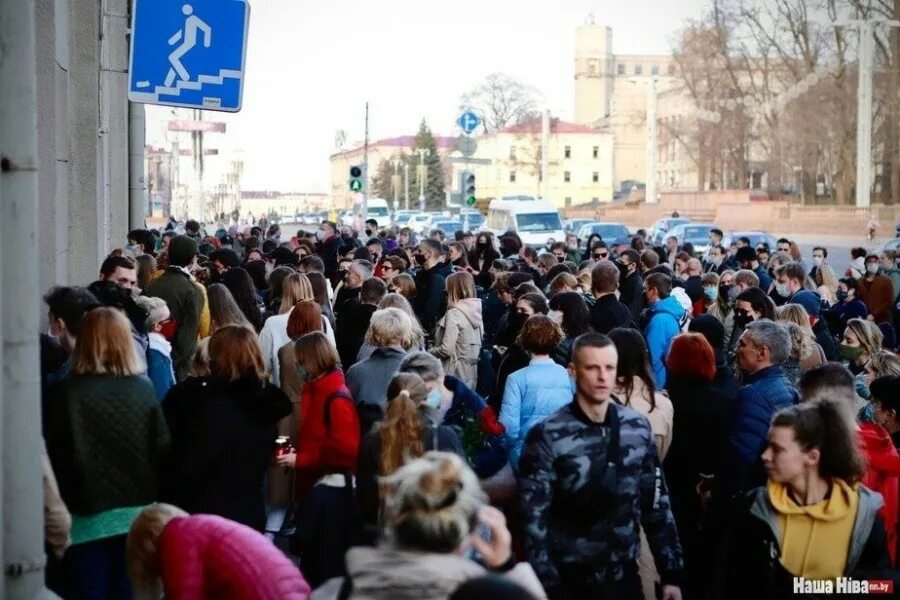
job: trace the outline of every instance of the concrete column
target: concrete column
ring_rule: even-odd
[[[106,196],[101,185],[102,168],[99,139],[100,125],[99,111],[100,103],[99,77],[100,67],[100,23],[97,0],[69,0],[69,57],[70,61],[67,105],[69,132],[67,140],[69,212],[68,226],[68,260],[69,282],[83,285],[96,279],[101,259],[107,252],[108,213],[101,198]]]
[[[43,523],[39,363],[37,336],[39,303],[34,300],[38,294],[37,223],[38,182],[35,5],[31,0],[0,0],[0,165],[0,340],[0,451],[2,455],[2,474],[0,486],[3,502],[0,554],[4,577],[0,597],[12,599],[33,599],[44,595],[43,574],[45,559],[43,545]]]

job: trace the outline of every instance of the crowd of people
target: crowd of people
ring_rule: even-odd
[[[163,230],[136,230],[101,263],[97,281],[47,291],[48,332],[40,335],[48,587],[64,598],[416,598],[779,598],[793,594],[795,579],[895,579],[900,487],[900,358],[896,355],[900,290],[898,255],[854,249],[850,268],[838,277],[823,246],[804,258],[797,244],[782,237],[774,249],[740,238],[727,248],[716,229],[704,254],[672,237],[653,248],[642,229],[628,239],[551,240],[544,249],[524,245],[515,233],[459,232],[450,240],[440,229],[421,239],[408,228],[381,228],[369,220],[362,231],[328,222],[284,239],[279,226],[218,229],[209,236],[197,221],[172,222]]]

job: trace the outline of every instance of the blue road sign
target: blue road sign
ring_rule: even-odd
[[[472,111],[467,111],[460,116],[457,122],[458,126],[467,134],[471,134],[480,125],[481,121],[477,114]]]
[[[241,105],[250,6],[246,0],[135,0],[132,21],[132,38],[129,77],[129,100],[137,102],[233,112],[240,111]]]

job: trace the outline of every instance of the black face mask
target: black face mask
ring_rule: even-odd
[[[372,229],[368,228],[365,231],[365,232],[367,236],[371,236],[372,234]]]
[[[626,265],[618,261],[617,260],[616,264],[620,272],[620,279],[625,279],[630,275],[629,266],[631,265]]]
[[[422,254],[416,254],[415,253],[414,258],[417,264],[421,266],[425,265],[426,261],[426,257]]]
[[[734,316],[734,321],[735,325],[742,329],[746,328],[747,325],[755,319],[752,316],[747,314],[736,312]]]
[[[844,302],[848,297],[848,292],[844,290],[837,290],[836,293],[836,299],[840,302]]]
[[[728,299],[728,294],[734,285],[730,284],[723,284],[719,286],[719,294],[721,298]]]

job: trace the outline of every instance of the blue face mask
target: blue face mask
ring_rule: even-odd
[[[716,300],[718,293],[718,288],[714,287],[708,287],[704,289],[704,293],[707,299],[712,300]]]
[[[438,390],[431,390],[427,395],[424,401],[425,405],[431,408],[438,408],[440,404],[442,397],[442,393]]]

